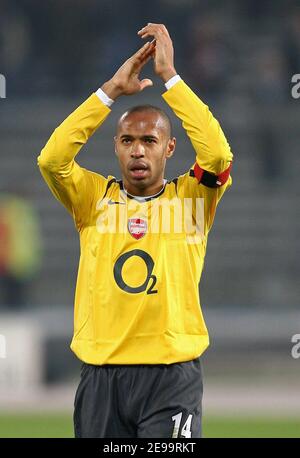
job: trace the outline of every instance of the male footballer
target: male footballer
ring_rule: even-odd
[[[204,261],[208,234],[213,222],[218,202],[231,182],[232,153],[218,122],[207,107],[179,76],[175,69],[172,42],[165,25],[149,23],[137,33],[142,38],[152,38],[122,65],[110,80],[106,82],[81,105],[55,130],[38,158],[41,173],[54,195],[72,215],[79,234],[81,251],[75,299],[74,330],[71,348],[83,363],[80,383],[75,396],[74,425],[76,437],[133,438],[201,438],[202,373],[200,357],[210,343],[200,305],[198,288]],[[195,162],[187,172],[171,181],[164,179],[166,162],[174,153],[176,143],[168,117],[162,110],[151,105],[135,106],[124,113],[118,121],[114,145],[121,172],[121,181],[112,176],[105,177],[81,167],[75,160],[82,147],[105,120],[117,98],[135,94],[154,84],[148,79],[140,80],[140,72],[149,60],[153,60],[155,72],[167,86],[162,97],[182,123],[196,153]],[[175,216],[169,225],[161,204],[170,202],[169,215]],[[184,211],[192,213],[180,225]]]

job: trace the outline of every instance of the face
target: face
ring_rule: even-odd
[[[124,185],[130,194],[145,196],[154,194],[162,188],[165,167],[167,158],[171,157],[175,149],[176,142],[175,138],[170,138],[168,127],[163,117],[159,113],[146,111],[144,112],[135,112],[128,115],[123,115],[119,121],[117,135],[115,138],[115,149],[120,165]]]

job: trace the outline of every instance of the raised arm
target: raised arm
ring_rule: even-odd
[[[196,159],[198,166],[195,167],[195,174],[202,175],[205,171],[220,177],[219,183],[223,182],[229,174],[232,155],[229,145],[218,122],[213,116],[208,107],[200,99],[180,78],[177,74],[174,64],[174,53],[172,41],[165,26],[161,24],[154,24],[150,23],[138,32],[141,38],[154,37],[156,41],[156,45],[154,59],[154,67],[156,74],[162,78],[164,82],[173,81],[177,81],[168,91],[163,94],[164,99],[182,122],[183,127],[186,131],[196,152]],[[218,183],[217,177],[215,182]]]
[[[92,95],[69,116],[53,133],[38,158],[38,165],[45,180],[55,196],[68,210],[72,214],[79,230],[89,217],[91,205],[94,203],[95,197],[100,198],[104,194],[107,180],[102,176],[80,167],[75,158],[83,146],[107,117],[110,112],[109,103],[121,95],[129,95],[138,92],[151,85],[152,81],[148,79],[139,80],[140,71],[150,58],[155,48],[155,44],[148,42],[124,63],[112,78],[103,85],[96,93]]]
[[[88,211],[93,199],[94,193],[97,187],[101,190],[105,185],[105,179],[79,166],[79,164],[74,159],[84,145],[106,118],[111,110],[101,102],[95,93],[93,94],[81,105],[59,126],[55,129],[50,138],[38,157],[38,165],[43,176],[47,184],[54,195],[67,209],[72,215],[79,230],[85,222],[88,215]]]

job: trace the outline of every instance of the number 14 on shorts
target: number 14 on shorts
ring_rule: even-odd
[[[191,430],[192,414],[189,414],[187,419],[186,421],[182,427],[180,432],[180,436],[187,438],[191,438]],[[172,438],[178,438],[182,417],[182,412],[181,412],[171,417],[173,422],[174,422],[174,426],[172,436]]]

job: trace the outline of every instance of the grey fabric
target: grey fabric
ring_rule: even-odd
[[[167,365],[109,365],[97,366],[84,363],[82,367],[81,378],[75,397],[74,422],[75,437],[98,438],[171,438],[174,433],[175,422],[179,426],[178,437],[190,437],[197,438],[201,437],[202,396],[203,392],[201,360],[198,358],[192,361]]]

